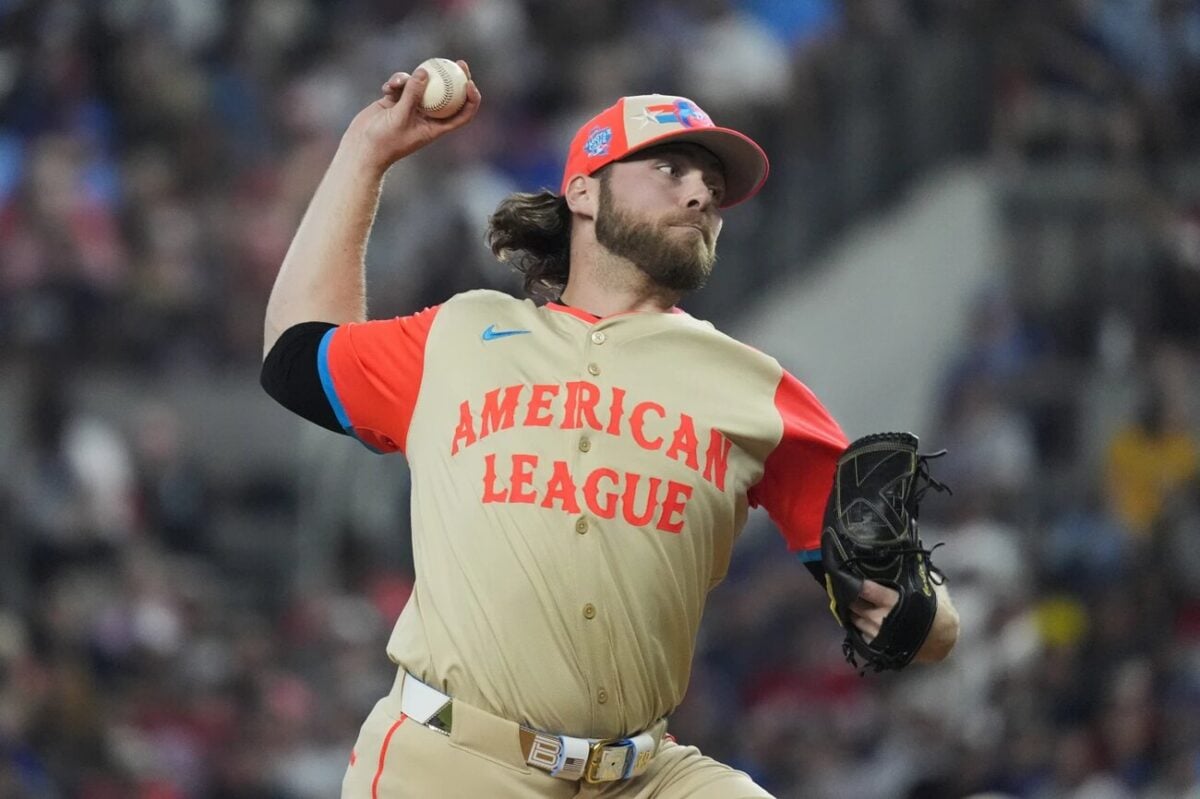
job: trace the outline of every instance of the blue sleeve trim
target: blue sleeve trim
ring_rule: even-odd
[[[338,328],[334,327],[328,330],[322,337],[317,354],[317,364],[320,381],[326,397],[339,423],[346,433],[372,452],[379,455],[383,453],[358,437],[351,423],[344,406],[338,396],[328,366],[328,349],[331,338]]]
[[[808,550],[804,550],[797,553],[797,556],[800,561],[805,563],[819,561],[821,560],[821,550],[819,549]]]
[[[337,328],[330,328],[323,336],[319,345],[317,357],[319,374],[322,387],[340,425],[349,433],[353,435],[352,427],[347,413],[336,392],[328,366],[328,349],[332,335],[336,332]]]

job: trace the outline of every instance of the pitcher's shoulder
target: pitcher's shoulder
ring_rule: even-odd
[[[773,371],[783,369],[779,361],[771,355],[722,330],[709,321],[692,316],[683,311],[676,315],[682,325],[706,345],[722,350],[744,362]]]
[[[490,289],[476,289],[454,295],[443,304],[443,309],[450,312],[446,315],[456,319],[471,318],[489,318],[493,320],[528,318],[537,313],[537,306],[530,300],[517,298],[504,292]]]
[[[448,299],[445,304],[446,306],[499,308],[510,309],[526,306],[530,308],[535,307],[530,300],[517,298],[507,293],[491,289],[473,289],[456,294]]]

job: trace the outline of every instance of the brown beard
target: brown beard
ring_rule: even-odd
[[[631,262],[660,287],[675,291],[692,291],[703,287],[711,273],[716,258],[715,249],[708,244],[708,232],[702,233],[702,242],[698,244],[675,240],[667,235],[666,226],[696,223],[709,229],[697,215],[678,214],[655,221],[644,221],[616,208],[606,179],[601,179],[599,205],[595,221],[595,234],[598,242],[612,253]]]

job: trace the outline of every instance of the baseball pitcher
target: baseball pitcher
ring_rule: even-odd
[[[934,482],[911,434],[879,434],[849,443],[815,395],[774,360],[675,307],[684,295],[703,286],[713,266],[723,209],[754,196],[767,178],[768,158],[750,137],[720,126],[688,98],[658,95],[623,97],[582,126],[570,144],[560,190],[507,197],[489,221],[493,253],[522,272],[529,300],[490,291],[470,291],[405,317],[366,321],[364,252],[385,173],[392,164],[472,120],[482,99],[471,81],[463,109],[443,120],[417,110],[428,75],[393,74],[375,101],[353,119],[295,235],[270,297],[265,322],[263,385],[284,407],[381,453],[403,452],[411,466],[415,588],[386,645],[397,680],[365,721],[347,768],[342,796],[351,799],[410,797],[592,797],[738,799],[770,796],[750,778],[667,736],[667,718],[685,694],[705,597],[725,576],[732,547],[752,507],[766,507],[791,549],[826,588],[850,658],[879,669],[944,658],[957,638],[957,617],[916,531],[917,502]]]

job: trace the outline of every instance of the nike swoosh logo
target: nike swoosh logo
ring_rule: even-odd
[[[494,324],[489,326],[482,332],[482,340],[487,341],[528,333],[532,331],[523,329],[503,330],[496,330]]]

